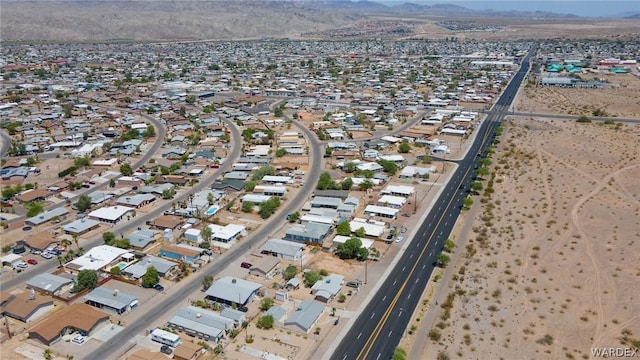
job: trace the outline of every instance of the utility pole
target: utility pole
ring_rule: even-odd
[[[364,261],[365,263],[365,278],[364,283],[366,286],[367,282],[368,269],[367,266],[367,261],[366,257]]]

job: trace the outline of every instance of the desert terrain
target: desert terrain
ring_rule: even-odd
[[[410,350],[410,358],[429,358],[490,359],[589,359],[593,348],[614,347],[638,347],[640,340],[640,186],[637,180],[640,175],[640,126],[522,118],[508,120],[495,156],[492,175],[484,182],[485,190],[473,197],[477,204],[470,210],[471,224],[462,218],[451,238],[458,243],[456,263],[445,269],[441,289],[433,282],[425,292],[423,305],[414,313],[409,331],[401,346]]]
[[[515,111],[541,113],[561,113],[591,116],[595,110],[599,109],[605,112],[608,116],[617,117],[640,117],[640,78],[631,74],[614,74],[607,71],[603,71],[598,73],[580,74],[580,77],[586,80],[591,79],[602,79],[606,82],[608,87],[599,89],[578,89],[570,88],[525,86],[521,92],[514,107]]]

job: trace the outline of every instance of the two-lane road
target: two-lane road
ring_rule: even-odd
[[[464,159],[458,162],[458,166],[428,215],[417,231],[415,236],[392,271],[379,288],[385,290],[378,292],[364,308],[330,358],[339,360],[356,359],[389,359],[401,339],[435,266],[435,260],[454,226],[463,204],[467,189],[474,175],[474,165],[478,158],[477,154],[484,152],[491,143],[500,121],[506,113],[528,70],[530,56],[536,49],[532,49],[520,68],[479,128],[479,132]]]

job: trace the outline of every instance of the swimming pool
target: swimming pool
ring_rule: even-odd
[[[219,206],[215,205],[213,206],[212,206],[204,213],[208,216],[212,216],[213,215],[220,209]]]
[[[120,263],[117,265],[118,267],[121,271],[127,267],[129,265],[125,263]]]

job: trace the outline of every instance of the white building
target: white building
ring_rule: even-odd
[[[113,223],[117,223],[125,217],[135,217],[135,210],[132,208],[124,206],[112,206],[110,207],[104,207],[93,211],[88,214],[88,217],[97,220],[105,222]]]

